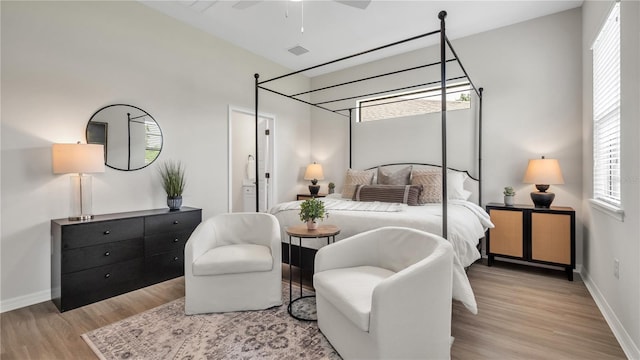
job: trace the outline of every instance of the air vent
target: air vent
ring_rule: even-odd
[[[301,55],[310,51],[299,45],[298,45],[287,50],[289,51],[289,52],[297,56]]]

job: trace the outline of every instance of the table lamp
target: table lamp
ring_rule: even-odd
[[[312,185],[309,185],[309,190],[311,195],[314,196],[318,195],[319,190],[321,185],[317,185],[318,180],[322,180],[324,179],[322,167],[321,165],[315,162],[308,165],[305,172],[304,176],[304,180],[311,180]]]
[[[81,221],[93,219],[92,210],[92,179],[90,175],[84,175],[87,173],[99,173],[105,171],[104,158],[104,146],[100,144],[82,144],[78,142],[77,144],[53,144],[52,150],[53,174],[78,173],[71,177],[72,194],[71,199],[71,215],[68,220],[77,221]]]
[[[542,158],[529,160],[528,166],[523,181],[525,183],[535,184],[538,191],[530,194],[536,208],[549,208],[555,197],[555,194],[551,192],[546,192],[551,184],[564,184],[564,181],[558,160],[554,159],[545,159],[543,155]]]

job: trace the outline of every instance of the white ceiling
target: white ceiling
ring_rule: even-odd
[[[143,4],[280,64],[292,70],[299,70],[341,57],[353,54],[410,37],[439,29],[438,13],[442,10],[447,11],[447,36],[451,40],[581,6],[583,0],[571,0],[453,1],[426,1],[376,0],[360,2],[362,9],[332,0],[301,1],[268,0],[260,1],[192,0],[164,1],[141,1]],[[435,44],[439,40],[438,36],[430,36],[387,51],[361,57],[338,67],[334,66],[307,72],[307,76],[314,76],[322,73]],[[310,51],[297,57],[287,50],[298,44]],[[300,31],[304,24],[304,32]]]

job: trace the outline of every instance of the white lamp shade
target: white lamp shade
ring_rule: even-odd
[[[541,159],[535,159],[529,160],[528,166],[523,181],[525,183],[550,185],[555,184],[564,184],[563,176],[557,159],[547,159],[543,158]]]
[[[104,146],[100,144],[53,144],[52,149],[53,174],[78,173],[99,173],[105,171],[104,158]]]
[[[314,162],[314,163],[307,166],[304,176],[304,180],[322,180],[324,179],[322,166],[321,165]]]

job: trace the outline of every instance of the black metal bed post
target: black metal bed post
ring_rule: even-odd
[[[482,125],[483,103],[483,89],[481,86],[479,89],[479,101],[478,132],[478,192],[478,205],[482,207]]]
[[[260,212],[259,205],[259,160],[258,154],[259,122],[258,98],[259,90],[258,84],[259,74],[257,73],[254,74],[255,82],[255,172],[256,176],[255,183],[256,207],[256,212]]]
[[[440,47],[441,69],[441,128],[442,136],[441,140],[442,144],[442,237],[447,239],[447,230],[448,220],[447,215],[448,211],[447,186],[447,143],[446,139],[447,135],[446,126],[446,114],[447,108],[446,97],[447,93],[446,88],[446,42],[445,25],[446,11],[441,11],[438,15],[440,22]]]
[[[349,168],[352,168],[352,122],[352,109],[349,109]]]

